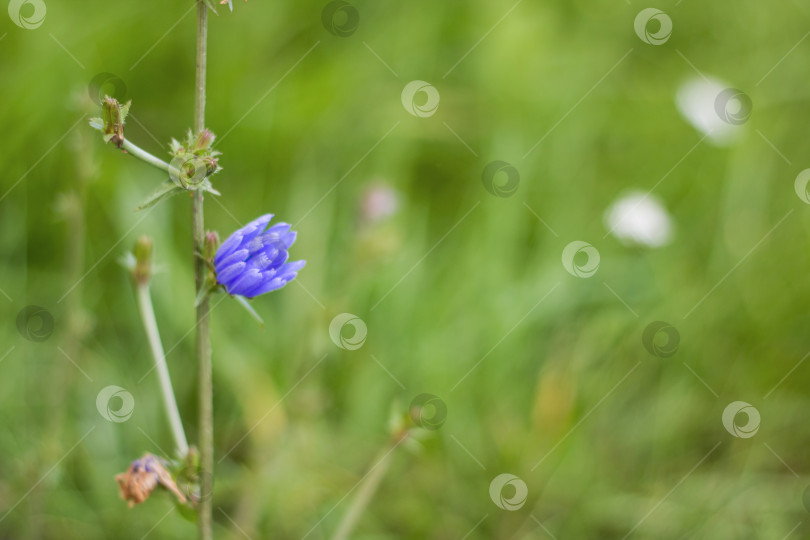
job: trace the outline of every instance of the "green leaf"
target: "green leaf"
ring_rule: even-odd
[[[178,156],[184,148],[182,144],[174,138],[172,138],[169,145],[170,153],[174,156]]]
[[[151,207],[169,197],[179,193],[185,192],[186,190],[170,181],[165,182],[156,190],[143,202],[134,210],[137,211],[143,210]]]
[[[240,295],[231,295],[262,327],[264,327],[264,323],[261,317],[253,308],[245,297]]]
[[[204,0],[207,6],[216,14],[217,14],[217,12],[214,3],[213,4],[212,0]]]
[[[211,193],[214,195],[221,196],[221,193],[213,187],[210,181],[207,178],[198,184],[197,189]]]
[[[89,125],[93,128],[100,131],[103,130],[104,126],[102,118],[98,117],[93,117],[89,119]]]
[[[218,284],[209,279],[205,287],[201,288],[196,297],[194,306],[195,308],[199,307],[206,298],[212,294],[218,292],[219,288]]]
[[[129,100],[126,104],[121,104],[120,107],[121,123],[124,124],[127,116],[131,107],[132,101],[133,100]]]
[[[187,521],[192,523],[196,523],[198,519],[198,512],[187,504],[179,503],[181,502],[176,501],[175,506],[180,516]]]

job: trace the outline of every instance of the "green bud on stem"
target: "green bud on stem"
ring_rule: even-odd
[[[140,236],[136,242],[133,252],[135,259],[135,264],[132,270],[133,278],[137,285],[145,285],[150,281],[152,273],[152,265],[153,243],[152,239],[147,236]]]

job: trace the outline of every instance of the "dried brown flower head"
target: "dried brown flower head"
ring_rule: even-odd
[[[164,467],[159,458],[148,453],[141,458],[134,461],[125,473],[117,474],[116,479],[120,488],[121,497],[129,502],[129,508],[146,500],[155,488],[160,485],[175,494],[181,503],[186,503],[186,498],[177,486],[168,470]]]

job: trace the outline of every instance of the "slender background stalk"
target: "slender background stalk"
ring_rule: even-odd
[[[213,446],[212,375],[209,327],[209,300],[205,296],[196,308],[197,330],[197,349],[199,380],[199,421],[200,473],[200,499],[198,526],[200,540],[212,540],[213,457]],[[205,128],[205,91],[207,35],[207,12],[208,8],[203,0],[197,0],[197,27],[195,105],[194,132],[198,133]],[[196,289],[198,293],[204,285],[205,263],[203,256],[204,233],[203,192],[195,189],[192,201],[192,227]]]
[[[331,540],[347,540],[353,531],[359,519],[367,508],[389,468],[392,460],[389,455],[403,440],[401,439],[392,446],[388,443],[379,454],[372,467],[361,480],[360,487],[338,526]]]
[[[137,284],[137,298],[143,324],[155,362],[160,384],[167,416],[175,441],[176,448],[180,458],[185,458],[188,453],[188,444],[179,413],[168,369],[166,363],[164,350],[162,346],[150,294],[148,284]]]

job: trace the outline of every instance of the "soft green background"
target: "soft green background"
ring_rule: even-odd
[[[673,17],[674,34],[662,47],[644,44],[633,31],[634,16],[647,4],[620,0],[520,2],[471,1],[356,2],[361,24],[351,37],[335,37],[321,25],[322,2],[235,0],[235,11],[210,18],[207,124],[221,137],[223,172],[213,179],[223,197],[206,205],[206,225],[224,236],[262,213],[273,212],[300,232],[291,256],[309,261],[296,283],[253,302],[268,324],[263,331],[231,300],[219,295],[212,316],[217,460],[237,445],[216,468],[216,537],[290,539],[328,539],[390,440],[389,417],[423,392],[438,395],[447,405],[446,423],[422,442],[420,453],[402,445],[385,459],[388,470],[351,538],[551,538],[618,538],[772,539],[810,536],[803,494],[809,483],[808,364],[802,364],[764,398],[808,354],[810,208],[794,194],[793,180],[808,164],[808,79],[810,7],[796,2],[664,1],[655,4]],[[134,105],[126,136],[162,157],[169,137],[183,135],[193,117],[194,17],[190,2],[47,1],[47,20],[36,30],[22,30],[0,13],[1,230],[0,295],[0,538],[192,538],[195,533],[163,491],[130,511],[119,498],[113,477],[143,452],[171,453],[172,440],[166,424],[150,359],[128,275],[116,262],[142,233],[153,236],[161,272],[153,281],[154,302],[188,438],[197,438],[189,200],[177,196],[144,217],[131,211],[163,178],[160,172],[107,146],[80,118],[94,110],[86,87],[98,72],[120,76]],[[725,79],[751,96],[755,109],[738,142],[724,149],[703,142],[682,160],[702,136],[678,114],[673,98],[680,82],[696,75],[682,55],[703,72]],[[673,215],[677,234],[671,246],[653,251],[625,247],[605,232],[603,210],[626,189],[648,190],[680,162],[654,191]],[[360,219],[360,201],[371,184],[390,185],[400,193],[400,212],[381,224]],[[427,119],[410,116],[399,101],[404,85],[415,78],[431,82],[442,96],[438,112]],[[590,241],[602,255],[595,277],[577,280],[560,265],[561,249],[572,240]],[[489,482],[500,473],[513,473],[528,485],[529,499],[518,512],[501,511],[489,497]],[[109,423],[95,410],[98,391],[114,383],[132,392],[137,406],[128,422]],[[498,199],[483,189],[480,172],[493,159],[511,162],[522,178],[516,195]],[[761,428],[752,439],[733,438],[720,423],[723,409],[741,399],[761,412]],[[680,349],[672,358],[655,358],[641,344],[642,329],[655,320],[668,321],[680,332]],[[329,338],[329,321],[347,311],[367,323],[368,339],[358,351],[340,350]],[[53,335],[42,343],[22,339],[14,320],[26,304],[44,306],[56,320]],[[630,55],[594,89],[594,85],[632,48]],[[523,154],[564,117],[526,159]],[[449,76],[444,74],[481,39]]]

